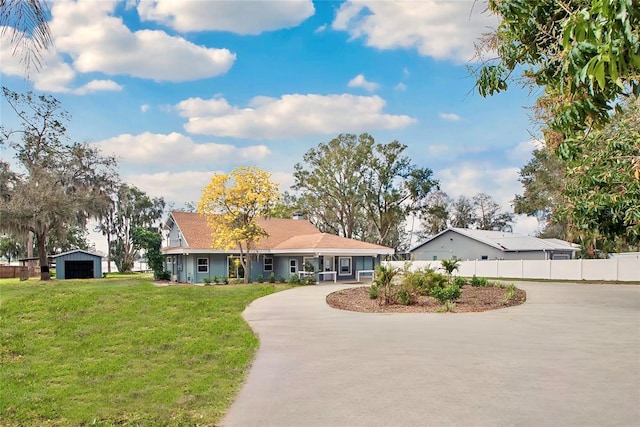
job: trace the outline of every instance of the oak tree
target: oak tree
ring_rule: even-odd
[[[49,238],[53,236],[63,240],[68,229],[75,226],[85,227],[88,219],[97,216],[107,208],[109,192],[117,178],[115,159],[102,156],[96,149],[85,144],[68,142],[65,123],[69,120],[69,115],[61,109],[59,101],[49,96],[37,96],[32,93],[18,94],[3,86],[3,94],[9,106],[21,121],[20,129],[0,129],[0,144],[5,145],[15,153],[17,168],[13,170],[5,164],[0,169],[1,173],[10,180],[0,186],[2,193],[0,200],[0,230],[20,237],[32,233],[35,238],[41,269],[41,280],[50,279],[46,249]]]
[[[410,162],[410,158],[403,153],[407,147],[396,140],[386,144],[376,143],[371,135],[364,133],[359,135],[351,134],[341,134],[327,143],[322,143],[305,154],[302,162],[295,165],[295,183],[292,188],[300,192],[299,203],[304,212],[321,231],[400,249],[404,242],[404,223],[408,216],[421,211],[429,194],[439,186],[429,168],[420,168]]]

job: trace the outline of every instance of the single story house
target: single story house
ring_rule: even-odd
[[[56,279],[71,279],[102,278],[102,256],[83,250],[78,249],[55,255],[49,256],[55,264],[56,272]]]
[[[394,249],[374,244],[320,232],[313,224],[303,219],[262,218],[257,220],[258,225],[264,229],[268,236],[260,239],[251,255],[250,279],[256,281],[260,275],[266,281],[272,273],[278,279],[303,274],[311,269],[318,280],[353,280],[364,274],[370,275],[379,263],[382,255],[393,255]],[[220,278],[244,278],[244,271],[240,262],[240,249],[225,250],[212,248],[212,229],[208,226],[205,216],[197,213],[181,212],[171,212],[165,224],[166,238],[164,246],[161,250],[165,261],[165,267],[171,274],[173,282],[200,283],[205,279]]]
[[[410,250],[411,260],[421,260],[425,261],[457,258],[461,260],[538,260],[561,259],[573,259],[579,250],[579,246],[559,239],[543,239],[520,234],[498,231],[492,231],[461,228],[448,228],[416,247]]]

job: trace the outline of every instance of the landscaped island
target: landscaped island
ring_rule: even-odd
[[[446,275],[437,273],[433,270],[399,271],[386,267],[379,267],[376,281],[369,287],[358,287],[337,291],[328,295],[326,301],[332,307],[340,309],[363,312],[478,312],[502,308],[522,304],[526,299],[526,293],[514,285],[490,282],[484,278],[473,277],[468,279],[451,275],[457,267],[457,262],[444,260],[443,265]]]

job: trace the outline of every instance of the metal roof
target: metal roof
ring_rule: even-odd
[[[467,237],[505,252],[518,251],[555,251],[559,250],[566,251],[579,251],[579,247],[571,243],[558,239],[542,239],[521,234],[499,231],[469,229],[465,228],[456,228],[452,227],[447,229],[412,249],[412,251],[424,245],[442,235],[448,232],[453,232]]]

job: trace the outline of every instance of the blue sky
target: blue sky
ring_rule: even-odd
[[[50,2],[54,51],[45,54],[43,69],[26,80],[23,67],[4,41],[0,46],[2,84],[16,91],[32,90],[56,96],[73,117],[68,130],[72,139],[98,145],[104,153],[119,156],[121,177],[153,196],[161,196],[179,206],[185,202],[196,201],[212,174],[242,165],[256,165],[271,172],[284,191],[293,183],[292,169],[307,150],[342,133],[370,132],[379,143],[397,140],[408,146],[407,153],[417,166],[431,168],[442,187],[451,197],[487,192],[508,210],[515,194],[523,191],[517,179],[519,168],[529,160],[536,131],[525,108],[536,100],[527,90],[513,86],[507,93],[484,99],[473,90],[474,81],[468,72],[477,38],[497,25],[497,19],[484,12],[484,2],[427,0],[397,2],[373,0],[339,2],[299,0],[275,1],[106,1],[77,1]],[[535,219],[520,217],[513,230],[530,234],[538,228]],[[13,126],[16,122],[2,100],[2,125]],[[2,157],[11,157],[5,148]]]

